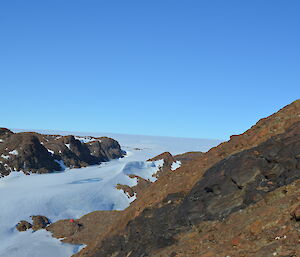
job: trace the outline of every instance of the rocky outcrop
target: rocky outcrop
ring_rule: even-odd
[[[130,205],[107,231],[98,235],[96,239],[89,242],[87,247],[75,256],[131,256],[221,256],[225,254],[231,256],[264,256],[284,254],[293,254],[281,256],[297,256],[295,245],[297,240],[295,234],[298,222],[291,220],[290,209],[293,204],[299,204],[294,184],[300,182],[299,159],[299,139],[300,101],[298,100],[268,118],[260,120],[255,126],[241,135],[232,136],[230,140],[186,163],[175,171],[159,177],[158,181],[145,188],[137,200]],[[284,239],[284,233],[288,233],[291,238],[290,242],[278,240]],[[269,236],[276,238],[277,232],[279,237],[277,241],[272,241]],[[254,216],[247,216],[248,211]],[[261,236],[261,240],[254,239]],[[286,242],[284,247],[279,246]],[[282,225],[279,230],[278,224]],[[289,246],[295,247],[290,250]],[[267,207],[272,204],[272,208]]]
[[[196,225],[199,221],[223,219],[233,212],[246,208],[249,205],[263,199],[265,195],[279,187],[289,184],[300,178],[300,122],[297,122],[283,134],[271,138],[257,147],[247,150],[231,156],[223,160],[207,170],[202,179],[197,182],[185,199],[179,211],[180,216],[184,218],[186,223]]]
[[[92,155],[98,158],[102,158],[104,162],[113,159],[120,158],[120,156],[123,156],[125,152],[121,150],[119,143],[115,140],[111,138],[105,137],[100,137],[93,141],[87,143],[87,146],[90,151]]]
[[[119,184],[117,184],[116,188],[120,190],[123,190],[126,195],[130,198],[134,196],[138,197],[141,193],[142,195],[143,190],[149,186],[152,182],[141,177],[136,175],[129,175],[130,178],[136,178],[137,180],[137,185],[131,187],[127,185]]]
[[[31,216],[33,222],[32,229],[35,231],[46,228],[51,222],[50,221],[47,217],[40,215],[34,215],[36,216]]]
[[[45,173],[50,171],[61,170],[59,165],[45,147],[40,143],[39,138],[35,134],[31,133],[18,133],[14,134],[10,134],[0,145],[0,159],[2,166],[0,172],[3,176],[7,175],[12,171],[18,171],[22,170],[26,173],[30,172]]]
[[[174,156],[174,159],[177,161],[179,161],[184,164],[189,162],[195,160],[200,157],[204,154],[203,152],[199,152],[193,151],[195,152],[189,152],[181,154]]]
[[[13,132],[6,128],[0,128],[0,137],[1,141],[6,139],[8,137],[13,134]]]
[[[21,232],[32,228],[33,230],[34,231],[35,231],[46,228],[51,222],[50,221],[47,217],[40,215],[33,215],[35,216],[30,216],[33,222],[32,224],[27,221],[23,220],[19,222],[16,226],[16,229]]]
[[[281,135],[275,136],[258,146],[231,156],[221,161],[206,171],[202,179],[200,179],[187,195],[178,193],[169,195],[157,207],[144,209],[142,213],[127,225],[124,232],[112,237],[106,238],[102,241],[101,247],[92,256],[115,256],[119,257],[132,256],[151,256],[162,248],[169,247],[177,243],[177,234],[185,233],[197,226],[202,222],[211,221],[222,221],[230,215],[244,209],[257,202],[266,198],[267,194],[279,188],[292,183],[300,178],[300,122],[297,122]]]
[[[20,232],[23,232],[31,228],[32,228],[32,227],[31,223],[28,222],[24,220],[22,220],[16,225],[16,229]]]
[[[172,154],[168,152],[164,152],[164,153],[158,155],[148,160],[149,161],[151,162],[156,161],[163,160],[163,164],[153,176],[157,178],[167,174],[174,171],[173,166],[173,164],[177,162],[185,164],[189,161],[193,160],[198,157],[202,155],[204,153],[198,152],[190,152],[174,156],[172,156]],[[145,189],[151,185],[153,183],[149,180],[147,180],[135,175],[129,175],[130,178],[136,178],[137,180],[137,185],[131,187],[127,185],[118,184],[116,187],[117,189],[122,190],[126,193],[129,198],[133,197],[134,196],[139,197]]]
[[[153,161],[164,160],[164,165],[170,168],[173,162],[175,162],[175,160],[171,153],[167,152],[163,152],[165,153],[162,153],[148,160],[149,161]]]
[[[75,168],[84,167],[89,165],[93,165],[99,163],[104,160],[92,156],[86,144],[83,144],[73,136],[65,136],[56,138],[53,140],[48,141],[43,145],[53,153],[53,158],[58,160],[62,160],[67,167]]]
[[[16,133],[4,128],[0,128],[0,177],[8,175],[12,171],[22,171],[27,174],[32,173],[46,173],[63,170],[65,167],[78,168],[96,164],[113,159],[123,157],[124,153],[121,148],[118,142],[110,138],[92,138],[86,143],[80,141],[73,136],[45,135],[30,132],[22,133]]]
[[[108,227],[112,225],[119,216],[121,211],[95,211],[83,216],[79,219],[73,220],[74,219],[61,220],[52,224],[47,227],[47,230],[51,232],[55,238],[64,238],[63,242],[67,243],[80,244],[86,244],[92,241],[96,237],[98,233],[102,233],[107,230]]]
[[[237,136],[233,136],[228,142],[225,142],[203,154],[188,163],[188,165],[183,165],[175,172],[170,172],[164,176],[162,176],[154,183],[149,187],[144,190],[142,195],[128,208],[124,212],[120,222],[117,221],[112,231],[118,231],[124,229],[124,225],[137,216],[146,208],[150,208],[155,206],[161,202],[167,195],[179,192],[187,193],[209,168],[218,162],[231,155],[256,146],[272,137],[273,136],[282,133],[293,124],[298,121],[300,121],[300,100],[297,100],[274,114],[257,122],[253,127],[242,134]],[[100,241],[103,235],[98,237]]]

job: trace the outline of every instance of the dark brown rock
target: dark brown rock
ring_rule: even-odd
[[[14,133],[7,129],[1,127],[0,132],[0,177],[8,175],[12,171],[22,171],[27,174],[32,173],[46,173],[63,170],[65,167],[78,168],[90,165],[99,164],[104,161],[107,161],[111,159],[123,157],[124,153],[121,149],[117,141],[109,138],[94,138],[94,141],[89,143],[84,143],[78,140],[73,136],[44,135],[30,132],[22,133]]]
[[[7,137],[15,133],[13,133],[13,132],[6,128],[0,128],[0,138],[2,139]]]
[[[87,143],[87,148],[88,147],[92,155],[98,158],[103,161],[107,161],[112,159],[121,158],[125,153],[125,152],[121,150],[119,143],[115,140],[111,138],[105,137],[99,137],[101,138],[96,138],[96,140],[89,143]]]
[[[4,175],[14,170],[19,171],[24,171],[25,173],[32,172],[43,173],[57,171],[61,170],[61,168],[44,146],[40,142],[37,136],[33,133],[17,133],[15,134],[11,134],[4,142],[0,144],[0,159],[3,165],[2,169],[0,171],[1,174]]]
[[[127,208],[106,232],[105,231],[98,234],[97,238],[91,241],[86,248],[76,255],[84,257],[101,256],[97,254],[100,250],[104,241],[113,235],[123,235],[127,225],[133,222],[134,219],[141,215],[146,208],[155,208],[161,205],[163,200],[170,194],[178,192],[188,193],[191,189],[202,177],[205,172],[211,167],[223,159],[228,157],[233,154],[255,147],[273,136],[283,133],[293,124],[300,120],[300,100],[297,100],[269,117],[262,119],[250,129],[240,135],[232,137],[232,139],[223,143],[184,165],[174,172],[169,172],[168,175],[159,177],[159,179],[144,190],[142,195]],[[226,238],[230,239],[230,233],[240,233],[246,225],[246,221],[251,221],[252,217],[259,217],[268,218],[272,223],[270,212],[253,212],[252,216],[247,215],[243,212],[237,213],[242,215],[245,214],[244,218],[240,219],[237,216],[232,222],[232,227],[225,227],[220,231],[216,230],[215,234],[218,238],[220,244],[213,245],[209,240],[205,239],[207,234],[214,233],[212,222],[202,222],[201,228],[195,227],[195,231],[191,230],[185,233],[181,233],[182,240],[177,241],[177,251],[174,245],[167,248],[161,249],[151,256],[159,257],[164,256],[169,256],[171,252],[176,250],[180,257],[195,256],[206,256],[209,252],[209,256],[221,256],[225,255],[244,257],[263,256],[253,254],[254,250],[254,243],[262,244],[263,241],[252,238],[247,241],[249,246],[248,250],[242,247],[239,253],[235,252],[231,255],[232,245],[227,246],[226,242],[222,243]],[[275,205],[279,207],[288,202],[286,200]],[[279,213],[287,213],[281,211],[279,208]],[[264,199],[258,203],[264,203]],[[206,231],[203,227],[209,227]],[[244,237],[250,237],[246,233]],[[235,212],[228,217],[234,216]],[[172,216],[174,214],[170,213],[168,215]],[[262,210],[266,210],[264,206]],[[211,224],[206,226],[206,223]],[[256,247],[261,247],[261,244]],[[269,230],[262,230],[267,232]]]
[[[233,155],[219,162],[208,169],[200,180],[196,183],[187,196],[183,194],[175,196],[171,199],[167,198],[155,207],[145,209],[134,219],[129,222],[123,232],[103,239],[100,247],[88,256],[110,256],[114,254],[118,257],[133,256],[152,256],[163,249],[175,247],[178,242],[178,234],[186,233],[193,230],[204,222],[221,222],[241,210],[248,208],[257,202],[262,201],[270,202],[275,196],[272,192],[277,189],[291,184],[300,178],[299,162],[300,148],[300,121],[290,127],[285,133],[275,136],[255,147]],[[240,247],[247,241],[237,233],[228,240],[228,251],[234,247]],[[268,231],[267,235],[275,239],[281,233],[275,225],[274,230]],[[208,242],[212,245],[217,243],[218,233],[209,235]],[[264,253],[274,248],[262,247],[257,253]],[[260,230],[256,229],[254,234],[249,232],[249,236],[259,236]],[[286,195],[286,189],[280,190],[282,196]],[[200,256],[198,252],[194,255],[182,255],[185,256]],[[275,212],[274,208],[269,211],[269,215]],[[274,247],[278,247],[281,243],[275,242]]]
[[[297,206],[291,213],[291,215],[296,221],[300,221],[300,206]]]
[[[32,225],[28,222],[24,220],[20,221],[16,226],[16,229],[21,232],[28,230],[28,229],[32,228]]]
[[[266,193],[274,190],[279,187],[289,184],[300,177],[299,167],[300,161],[297,157],[300,153],[300,122],[297,122],[285,133],[272,138],[256,147],[231,156],[223,160],[215,165],[206,172],[201,180],[199,180],[187,196],[183,204],[180,208],[180,216],[185,217],[187,224],[196,224],[201,220],[207,220],[222,219],[230,214],[246,207],[262,199]]]
[[[49,219],[47,217],[39,215],[35,215],[37,216],[31,216],[31,217],[33,221],[32,229],[35,231],[37,230],[46,228],[50,223]]]
[[[57,160],[62,160],[67,167],[76,168],[83,167],[100,163],[96,158],[91,155],[89,150],[87,146],[78,140],[74,136],[68,135],[70,136],[65,136],[57,138],[46,143],[45,142],[45,147],[55,152],[54,153],[54,158],[59,159]]]

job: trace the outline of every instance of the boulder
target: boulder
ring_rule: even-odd
[[[28,222],[24,220],[22,220],[16,225],[16,229],[21,232],[28,230],[28,229],[32,228],[32,225]]]
[[[47,217],[39,215],[35,215],[37,216],[31,216],[31,217],[33,221],[32,229],[35,231],[37,231],[37,230],[46,228],[50,223],[49,219]]]

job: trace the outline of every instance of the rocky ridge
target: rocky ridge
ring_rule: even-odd
[[[46,173],[63,170],[65,167],[78,168],[101,163],[113,159],[123,157],[124,153],[121,149],[119,143],[115,140],[110,138],[104,137],[95,138],[91,137],[85,138],[77,138],[71,135],[67,136],[51,135],[47,135],[31,132],[15,133],[5,128],[0,128],[0,177],[8,175],[12,171],[21,171],[26,174],[33,173]]]
[[[189,152],[182,154],[173,156],[170,152],[165,152],[157,156],[146,161],[152,162],[155,161],[163,160],[163,164],[155,174],[153,174],[154,177],[159,178],[169,173],[173,172],[178,168],[180,167],[182,163],[185,163],[194,159],[203,154],[202,152]],[[127,185],[118,184],[115,188],[122,190],[126,193],[129,198],[134,196],[139,197],[141,194],[145,189],[146,188],[152,184],[152,182],[141,177],[130,173],[129,177],[132,178],[136,178],[137,180],[137,185],[131,187]],[[176,164],[175,166],[173,165]]]
[[[75,256],[198,256],[214,256],[222,248],[216,246],[219,241],[214,239],[218,234],[222,235],[223,231],[218,231],[225,223],[230,221],[231,217],[238,217],[257,205],[261,206],[273,195],[277,195],[271,205],[274,210],[286,208],[276,208],[273,204],[286,195],[283,188],[291,188],[298,180],[298,159],[299,137],[300,101],[298,100],[267,118],[261,120],[254,126],[243,134],[236,136],[232,136],[230,140],[193,159],[184,163],[175,171],[159,177],[157,181],[144,189],[137,200],[133,202],[129,208],[119,214],[114,223],[92,240],[87,242],[88,247]],[[248,245],[238,249],[243,255],[238,255],[234,245],[230,242],[219,239],[221,245],[229,247],[231,252],[235,251],[232,256],[269,256],[257,254],[249,255],[246,249]],[[195,247],[195,240],[206,240],[204,245]],[[263,249],[266,245],[262,240],[257,244],[256,249]],[[285,205],[288,210],[298,201],[292,200]],[[241,234],[246,233],[243,229],[244,220],[242,220],[238,229]],[[231,171],[233,167],[238,167],[244,164],[245,173],[238,169]],[[280,222],[279,213],[275,221],[268,220],[268,224]],[[291,222],[291,215],[285,213],[284,219]],[[284,226],[297,226],[296,223],[290,223]],[[278,149],[274,153],[269,156],[272,149]],[[262,206],[260,212],[264,214],[265,210]],[[228,234],[234,234],[234,227]],[[223,178],[226,187],[222,188]],[[206,238],[207,233],[211,238]],[[247,217],[254,222],[252,218]]]
[[[245,150],[219,162],[204,173],[203,178],[199,180],[187,195],[180,193],[168,195],[161,203],[154,207],[144,209],[142,213],[128,224],[123,232],[103,240],[100,247],[90,256],[152,256],[160,252],[164,248],[178,244],[178,236],[196,228],[201,229],[203,222],[213,221],[222,223],[230,214],[235,213],[267,198],[269,193],[274,191],[278,188],[291,184],[300,178],[300,122],[297,122],[284,133],[273,137],[265,142],[253,148]],[[289,211],[286,216],[290,216]]]

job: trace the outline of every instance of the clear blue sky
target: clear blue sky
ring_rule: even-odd
[[[260,118],[267,116],[300,97],[300,1],[296,0],[235,0],[126,0],[80,0],[1,0],[0,8],[0,126],[12,128],[25,128],[138,134],[227,139],[232,134],[242,133]]]

